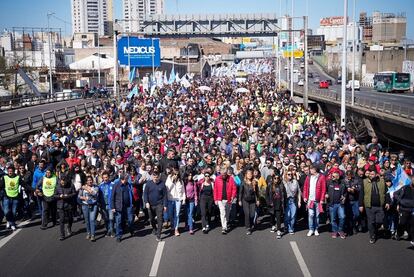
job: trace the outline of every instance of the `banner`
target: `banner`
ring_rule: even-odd
[[[160,58],[161,56],[159,39],[144,39],[136,37],[121,37],[118,41],[118,58],[120,65],[124,65],[134,67],[160,67]]]

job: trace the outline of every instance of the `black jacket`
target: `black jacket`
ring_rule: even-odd
[[[410,186],[404,186],[400,189],[394,193],[394,199],[396,203],[400,206],[400,211],[411,212],[414,208],[414,190],[413,186],[409,185]]]
[[[327,192],[328,196],[327,203],[329,206],[335,204],[344,204],[346,198],[347,192],[346,187],[344,183],[339,181],[340,180],[329,180],[327,183]],[[340,200],[339,198],[340,203],[333,203],[334,199],[334,194],[336,189],[334,188],[339,187]]]
[[[127,183],[123,186],[126,186],[127,192],[128,190],[129,199],[124,199],[122,191],[122,185],[121,181],[117,181],[114,186],[111,197],[111,206],[113,210],[114,208],[117,212],[121,212],[125,206],[125,203],[128,203],[127,207],[132,207],[133,201],[133,192],[132,187],[130,183]]]
[[[71,183],[67,186],[63,187],[59,184],[56,189],[55,191],[55,195],[54,196],[57,201],[57,208],[59,209],[63,209],[67,210],[72,209],[73,205],[75,201],[76,191],[73,185]],[[64,195],[61,199],[60,195]]]
[[[239,192],[239,200],[241,201],[245,201],[249,203],[255,203],[257,200],[259,196],[258,195],[258,188],[257,184],[256,184],[254,189],[243,181],[242,182]]]
[[[286,191],[285,187],[281,181],[274,189],[273,185],[270,183],[268,184],[266,190],[266,199],[267,205],[272,206],[276,209],[280,209],[282,210],[286,202]],[[277,193],[281,194],[280,195],[280,200],[275,199],[274,196]]]

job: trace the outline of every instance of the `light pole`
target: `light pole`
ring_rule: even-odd
[[[290,71],[291,76],[290,81],[290,97],[293,98],[294,86],[293,78],[294,74],[293,70],[294,60],[294,32],[293,34],[294,24],[294,0],[291,0],[291,22],[290,26],[291,30],[290,34],[291,40],[291,56],[290,63],[291,61],[290,68],[291,73]]]
[[[304,60],[305,66],[305,78],[304,91],[303,102],[305,109],[308,109],[308,48],[308,40],[308,16],[304,16],[304,29],[305,27],[304,34],[304,56],[305,56]]]
[[[344,0],[344,12],[343,29],[343,33],[342,54],[342,73],[341,94],[341,120],[340,125],[345,127],[346,123],[346,91],[346,77],[347,55],[347,24],[348,4],[348,0]]]
[[[351,97],[351,106],[354,106],[355,84],[355,60],[356,41],[356,21],[355,16],[356,0],[353,0],[353,31],[352,50],[352,78]]]
[[[100,44],[99,31],[97,34],[98,50],[98,85],[101,84],[101,73],[100,58]]]
[[[188,45],[187,48],[187,75],[191,74],[190,73],[190,69],[189,54],[189,49],[193,47],[190,45]]]
[[[118,94],[117,91],[118,90],[117,86],[118,68],[118,64],[117,47],[117,41],[118,31],[114,30],[113,37],[114,59],[114,82],[113,86],[114,94],[114,98],[116,98]]]
[[[54,96],[53,95],[53,88],[52,69],[52,57],[51,53],[52,43],[51,33],[50,26],[50,17],[55,14],[53,13],[49,13],[51,12],[47,13],[47,18],[48,36],[49,52],[48,50],[49,60],[49,83],[50,97]]]

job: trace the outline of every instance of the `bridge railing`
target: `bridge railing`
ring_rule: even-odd
[[[372,99],[355,96],[354,99],[354,106],[359,107],[369,110],[382,113],[385,115],[391,115],[411,120],[414,120],[414,107],[404,106],[394,103],[385,102],[383,100],[376,98],[372,98]],[[309,87],[308,94],[309,92],[309,96],[313,96],[319,98],[329,100],[340,104],[341,98],[340,94],[324,89],[317,89]],[[351,107],[352,100],[351,95],[347,94],[346,99],[346,103],[348,107]],[[303,87],[296,90],[299,94],[303,95]]]
[[[0,111],[2,111],[21,108],[24,107],[62,101],[73,100],[82,98],[82,93],[78,91],[71,91],[69,92],[56,92],[52,97],[48,96],[40,96],[42,97],[34,96],[29,96],[25,95],[20,97],[4,97],[0,98]]]
[[[79,117],[83,117],[87,114],[90,113],[99,108],[103,108],[104,100],[94,100],[96,101],[75,105],[74,105],[59,109],[46,112],[33,116],[6,123],[0,124],[0,143],[10,142],[42,128],[47,125],[55,125],[59,122],[63,122],[73,120]]]

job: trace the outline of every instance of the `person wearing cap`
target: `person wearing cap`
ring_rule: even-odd
[[[310,168],[310,175],[306,179],[304,184],[303,193],[304,202],[307,204],[308,210],[308,220],[309,230],[307,234],[308,237],[313,236],[311,235],[319,236],[319,230],[318,232],[319,222],[319,216],[323,211],[322,203],[323,204],[326,192],[326,181],[325,176],[319,173],[318,165],[314,164]]]
[[[371,168],[368,172],[368,178],[364,179],[359,196],[359,200],[360,212],[366,211],[368,227],[370,239],[370,243],[372,244],[376,242],[379,228],[383,222],[384,217],[384,213],[383,208],[385,204],[385,191],[386,187],[383,178],[378,178],[375,168]]]
[[[228,175],[228,171],[226,166],[221,166],[220,171],[220,175],[216,177],[214,184],[214,199],[215,203],[219,208],[220,212],[220,216],[222,228],[222,234],[227,234],[229,230],[227,224],[229,219],[231,204],[232,206],[233,201],[237,201],[237,189],[233,177]]]
[[[11,228],[13,231],[16,230],[16,225],[15,223],[17,208],[19,204],[20,194],[21,194],[20,177],[15,174],[15,169],[11,164],[7,168],[7,174],[3,176],[0,180],[0,198],[2,202],[3,211],[6,217],[7,222],[6,227],[7,229]]]
[[[163,219],[163,212],[167,212],[168,199],[167,196],[167,187],[165,186],[165,182],[161,181],[159,168],[155,168],[152,173],[152,179],[146,185],[144,191],[144,200],[145,206],[148,210],[153,233],[156,237],[157,241],[161,241],[161,235]],[[157,221],[154,219],[157,218]]]
[[[360,189],[361,189],[362,180],[360,178],[356,178],[351,170],[347,170],[345,176],[345,177],[342,181],[346,188],[347,192],[347,197],[345,205],[345,217],[347,229],[347,234],[357,234],[361,226],[360,222],[359,201],[358,203]]]
[[[128,182],[129,176],[126,174],[122,174],[117,181],[115,181],[111,197],[111,203],[112,211],[115,217],[116,237],[117,242],[121,242],[122,239],[124,222],[127,221],[129,231],[132,237],[134,234],[134,221],[133,198],[133,189],[131,183]]]
[[[49,222],[49,217],[50,215],[53,226],[52,227],[56,225],[56,218],[57,208],[56,204],[55,193],[57,185],[57,177],[53,173],[52,169],[48,168],[45,174],[38,182],[35,194],[42,199],[42,220],[41,229],[43,230],[47,229],[47,226]]]
[[[55,196],[57,203],[57,209],[59,217],[60,236],[60,240],[64,240],[67,237],[71,236],[72,232],[71,228],[73,223],[73,206],[74,202],[73,200],[76,195],[75,187],[66,179],[66,175],[62,174],[59,179],[59,183],[55,191]]]
[[[112,211],[111,204],[111,200],[114,183],[110,181],[110,176],[108,172],[104,171],[102,175],[102,181],[99,187],[99,193],[98,200],[100,211],[103,217],[105,222],[106,232],[106,237],[115,237],[113,229],[113,219],[114,215]]]

